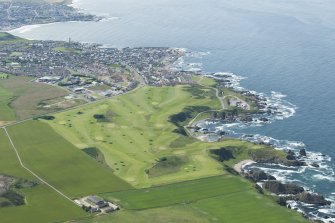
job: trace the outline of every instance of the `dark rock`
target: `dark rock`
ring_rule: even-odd
[[[306,151],[305,149],[300,149],[299,154],[302,156],[307,156]]]
[[[318,205],[322,206],[326,205],[330,205],[331,203],[331,202],[327,200],[321,195],[308,193],[309,192],[304,192],[295,196],[296,200],[298,200],[305,203]]]
[[[285,157],[289,160],[296,160],[295,156],[290,154],[289,154]]]
[[[262,117],[264,118],[260,118],[260,121],[264,122],[268,122],[269,120],[269,119]]]
[[[221,162],[235,158],[231,149],[222,147],[223,148],[218,149],[214,149],[210,150],[210,152],[214,157],[216,159]]]
[[[268,174],[263,171],[259,170],[253,170],[246,174],[247,175],[246,178],[248,178],[254,181],[255,182],[257,182],[267,180],[276,180],[276,178],[271,175]]]
[[[316,163],[312,163],[311,166],[318,168],[321,167]]]
[[[286,198],[284,197],[279,197],[277,201],[278,204],[282,206],[286,206],[287,205]]]
[[[257,184],[255,184],[255,188],[260,194],[264,194],[264,192],[262,188]]]
[[[221,136],[228,135],[228,133],[224,131],[220,131],[219,134]]]
[[[278,181],[266,181],[263,187],[273,193],[278,194],[298,194],[304,192],[304,191],[303,187],[298,186],[294,184],[288,183],[290,184],[283,184]]]
[[[292,150],[288,150],[285,152],[289,155],[294,156],[295,155],[293,151]]]

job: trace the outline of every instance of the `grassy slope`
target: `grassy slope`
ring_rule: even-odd
[[[33,116],[40,115],[44,113],[49,112],[49,110],[41,109],[37,107],[39,102],[49,99],[62,97],[68,94],[67,91],[61,88],[35,82],[31,82],[32,78],[24,77],[11,76],[7,79],[0,79],[0,111],[4,111],[0,113],[0,121],[12,121],[16,118],[20,120]]]
[[[0,218],[2,223],[9,223],[16,222],[14,223],[37,222],[51,222],[74,219],[75,218],[84,217],[86,214],[79,208],[60,196],[48,187],[42,184],[33,188],[21,190],[26,196],[27,205],[17,207],[1,208],[0,211]],[[9,143],[9,142],[2,128],[0,131],[0,173],[7,174],[9,175],[26,179],[35,179],[19,165],[17,158]]]
[[[19,41],[27,41],[27,40],[17,37],[5,32],[0,32],[0,44],[4,44],[11,43]]]
[[[80,151],[53,131],[51,127],[38,121],[30,121],[22,124],[10,127],[9,131],[17,148],[18,149],[25,164],[45,180],[67,195],[74,198],[79,196],[92,194],[111,190],[116,191],[131,188],[129,185],[114,175],[110,168],[104,166],[96,162],[86,154]]]

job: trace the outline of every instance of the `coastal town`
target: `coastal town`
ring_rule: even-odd
[[[6,31],[21,27],[25,25],[42,24],[58,22],[77,21],[98,21],[100,18],[96,16],[84,14],[85,13],[80,12],[72,7],[65,4],[57,3],[40,2],[28,1],[0,1],[0,30]]]
[[[99,91],[100,96],[109,96],[118,95],[133,89],[139,85],[164,86],[192,83],[192,72],[187,72],[171,69],[170,68],[175,61],[183,55],[183,51],[175,48],[126,48],[122,49],[110,48],[105,48],[97,44],[72,42],[70,38],[68,42],[52,41],[17,41],[0,44],[0,72],[20,76],[27,76],[36,77],[38,82],[56,85],[66,88],[75,94],[85,94],[85,98],[91,101],[99,98],[89,90],[95,89]]]

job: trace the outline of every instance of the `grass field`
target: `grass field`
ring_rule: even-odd
[[[241,179],[237,177],[233,177],[230,175],[223,175],[225,176],[220,176],[201,179],[172,184],[149,188],[107,194],[103,194],[104,197],[117,202],[122,205],[122,207],[128,210],[131,209],[135,210],[169,206],[176,204],[188,204],[193,203],[199,200],[218,196],[228,194],[237,193],[243,191],[250,190],[250,185],[247,183],[241,183]]]
[[[123,190],[131,188],[128,184],[114,175],[111,169],[96,162],[90,157],[76,148],[53,131],[51,127],[39,121],[29,121],[22,124],[10,127],[9,131],[15,144],[21,155],[21,158],[28,167],[49,183],[67,195],[73,198],[102,192]]]
[[[161,223],[209,223],[211,222],[207,215],[198,211],[191,207],[187,205],[176,205],[168,207],[149,209],[136,211],[130,210],[123,210],[118,212],[111,215],[101,216],[93,218],[88,218],[77,222],[84,223],[109,223],[113,222],[128,223],[136,222],[137,223],[146,223],[150,222]]]
[[[221,165],[217,163],[207,156],[205,149],[211,145],[200,144],[188,145],[189,139],[180,139],[180,134],[171,132],[177,127],[168,121],[170,115],[180,112],[186,106],[206,105],[215,107],[219,107],[219,102],[213,100],[209,97],[198,99],[189,92],[185,90],[183,86],[165,87],[160,88],[146,87],[140,89],[132,93],[70,111],[57,114],[55,120],[49,122],[57,132],[80,148],[95,147],[104,153],[107,164],[114,169],[117,175],[138,187],[147,186],[165,181],[163,177],[149,179],[144,171],[156,164],[158,158],[167,155],[187,155],[189,162],[183,166],[182,171],[175,174],[169,175],[166,181],[178,181],[179,178],[186,179],[194,179],[200,176],[204,176],[221,174]],[[98,121],[93,118],[94,114],[102,114],[108,117],[109,121],[105,122]],[[175,146],[171,148],[170,144],[177,141],[179,145]]]
[[[9,78],[0,79],[0,121],[8,121],[21,120],[26,118],[43,114],[49,112],[56,110],[43,109],[39,108],[38,104],[43,101],[55,98],[59,98],[64,96],[68,94],[66,90],[61,88],[39,83],[31,82],[32,78],[28,77],[19,77],[10,75]]]
[[[183,86],[157,88],[145,87],[127,94],[57,114],[54,120],[44,121],[27,121],[7,128],[20,154],[24,164],[49,183],[72,198],[93,194],[98,194],[121,205],[122,210],[114,214],[74,221],[83,223],[104,222],[251,222],[306,222],[299,214],[278,205],[266,196],[257,193],[250,182],[224,172],[222,163],[210,156],[210,150],[222,147],[230,148],[233,158],[224,162],[228,166],[250,157],[250,152],[271,149],[267,147],[232,139],[214,143],[202,142],[174,132],[176,126],[169,121],[169,117],[184,110],[188,106],[197,106],[220,107],[220,103],[214,99],[212,90],[203,88],[193,89]],[[55,196],[55,205],[64,202],[63,198],[49,190],[44,184],[35,188],[24,191],[30,204],[25,206],[0,210],[0,217],[10,218],[16,210],[23,209],[22,213],[30,218],[36,217],[34,210],[45,210],[48,206],[42,203],[47,200],[46,194]],[[57,209],[56,213],[49,213],[47,209],[44,216],[47,222],[51,219],[64,220],[85,217],[85,213],[67,201],[63,206],[74,212],[73,216],[65,210],[60,217]],[[22,177],[16,168],[10,167],[7,174]],[[147,173],[153,166],[156,172],[153,176],[149,177]],[[18,165],[12,163],[14,156],[10,159],[5,156],[7,165]],[[170,168],[171,164],[179,166],[166,172],[160,168]],[[30,191],[38,194],[30,197]],[[40,207],[38,201],[45,205]],[[22,220],[18,215],[18,223]],[[159,163],[166,160],[166,164]]]
[[[81,222],[97,222],[101,223],[108,222],[132,222],[127,219],[134,219],[137,214],[141,220],[143,218],[150,222],[183,222],[183,217],[186,222],[217,222],[238,223],[243,222],[254,223],[265,222],[278,223],[309,222],[301,217],[300,214],[278,205],[270,199],[256,192],[253,188],[252,184],[239,177],[235,177],[230,175],[224,175],[215,177],[201,179],[162,186],[145,189],[104,194],[103,196],[120,203],[124,209],[116,215],[95,218],[94,220],[87,219]]]
[[[169,121],[169,116],[181,112],[186,106],[207,106],[214,109],[220,107],[220,103],[216,98],[213,90],[204,88],[191,88],[184,86],[177,86],[173,87],[144,87],[133,92],[94,104],[55,115],[55,119],[48,122],[58,133],[81,149],[92,147],[98,148],[104,155],[107,164],[114,170],[115,174],[138,188],[211,176],[223,174],[222,165],[208,155],[208,150],[218,148],[222,146],[236,146],[241,148],[232,163],[248,157],[248,149],[261,149],[265,147],[235,140],[227,140],[222,142],[212,143],[202,142],[173,132],[176,126]],[[156,165],[159,159],[165,156],[188,157],[187,161],[178,167],[179,171],[174,170],[168,171],[163,175],[159,173],[154,177],[149,177],[146,172]],[[103,116],[105,120],[98,120],[93,117],[98,114]]]
[[[26,205],[16,207],[0,208],[0,221],[3,223],[10,223],[15,222],[15,223],[38,222],[56,222],[74,219],[87,216],[81,209],[62,197],[45,185],[41,184],[39,186],[22,190],[22,191],[26,197]],[[37,181],[34,177],[20,166],[16,156],[10,145],[6,135],[2,129],[0,129],[0,173],[25,179],[31,179]]]

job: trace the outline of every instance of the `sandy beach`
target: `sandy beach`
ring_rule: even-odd
[[[257,163],[255,161],[251,160],[244,160],[242,161],[238,162],[240,163],[235,164],[233,168],[235,168],[233,169],[239,173],[242,172],[243,168],[243,166],[245,166],[247,164]]]

